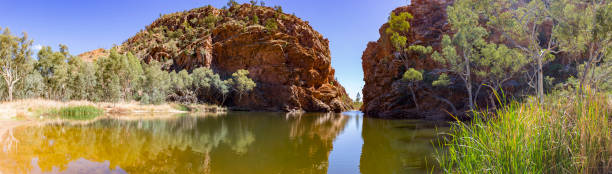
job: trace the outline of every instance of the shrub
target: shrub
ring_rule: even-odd
[[[271,18],[270,18],[266,20],[265,25],[266,29],[269,31],[276,31],[278,28],[277,24],[275,20]]]

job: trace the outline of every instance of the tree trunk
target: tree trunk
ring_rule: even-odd
[[[537,91],[540,104],[543,104],[544,102],[544,98],[543,79],[543,75],[542,60],[542,56],[544,55],[540,55],[537,60],[538,66],[538,72],[537,70],[538,76],[538,84],[537,82],[538,87]]]
[[[589,50],[589,58],[588,58],[585,66],[583,72],[582,76],[580,78],[580,84],[578,91],[579,89],[579,94],[582,94],[583,88],[584,88],[587,76],[588,73],[590,68],[593,56],[593,47],[591,43]]]
[[[474,108],[473,97],[472,90],[471,77],[470,79],[471,74],[470,69],[469,58],[466,56],[464,56],[464,58],[466,69],[466,86],[469,97],[470,110],[473,110]]]
[[[449,105],[453,111],[452,111],[453,113],[451,114],[455,115],[457,114],[457,110],[453,104],[448,100],[444,98],[438,96],[432,93],[425,91],[422,92],[426,92],[425,93],[430,95],[436,99],[445,103]]]
[[[412,84],[409,88],[411,92],[413,101],[415,102],[415,105],[418,113],[420,110],[420,108],[418,102],[416,98],[416,96],[414,92],[414,90],[412,86]]]
[[[9,83],[7,87],[8,89],[9,101],[12,101],[13,99],[13,91],[14,85],[10,84]]]

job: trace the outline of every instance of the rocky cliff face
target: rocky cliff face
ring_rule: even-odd
[[[348,109],[348,98],[344,89],[335,79],[330,57],[329,41],[311,27],[308,23],[293,15],[284,14],[280,9],[243,4],[224,9],[217,9],[209,6],[171,14],[165,15],[125,42],[119,47],[123,51],[130,51],[146,61],[156,60],[165,63],[167,70],[191,70],[198,67],[208,67],[226,78],[239,69],[245,69],[250,72],[249,76],[257,83],[256,89],[247,96],[242,96],[240,100],[229,100],[229,105],[238,109],[252,110],[287,111],[302,110],[312,112],[340,112]]]
[[[379,31],[381,36],[378,41],[369,43],[362,57],[362,64],[364,72],[364,77],[365,85],[362,92],[364,104],[361,109],[367,116],[393,118],[391,117],[403,118],[443,117],[447,111],[453,112],[453,107],[462,109],[464,104],[463,99],[466,95],[463,91],[461,86],[454,85],[447,88],[434,88],[423,85],[415,90],[416,95],[420,104],[421,110],[417,112],[416,106],[409,93],[406,85],[399,80],[405,70],[403,63],[393,57],[394,49],[385,30],[389,24],[384,24]],[[415,17],[410,21],[411,25],[410,31],[403,34],[408,37],[407,45],[418,45],[431,46],[436,50],[440,50],[440,43],[443,35],[449,33],[449,27],[447,22],[446,7],[452,4],[453,0],[412,0],[411,5],[397,8],[393,12],[398,14],[402,12],[410,12]],[[418,70],[427,70],[427,72],[435,72],[436,64],[430,59],[420,59],[417,55],[412,55],[410,59],[415,62],[416,66],[414,68]],[[424,74],[426,80],[430,74]]]
[[[364,103],[361,109],[367,116],[393,118],[415,118],[438,119],[449,119],[449,113],[458,116],[463,115],[468,108],[468,95],[465,89],[465,84],[457,77],[450,76],[451,85],[447,87],[432,87],[432,81],[440,74],[441,68],[430,56],[408,55],[410,63],[416,65],[412,68],[423,71],[423,81],[414,91],[421,110],[417,110],[407,83],[400,80],[406,69],[402,62],[396,58],[393,47],[385,31],[389,24],[384,24],[380,29],[380,39],[375,42],[370,42],[362,57],[365,85],[363,89]],[[436,51],[440,51],[442,36],[446,34],[453,35],[447,20],[446,8],[454,2],[454,0],[413,0],[411,5],[397,8],[393,12],[397,14],[404,12],[409,12],[415,17],[409,20],[411,27],[409,32],[400,34],[407,37],[407,45],[415,45],[430,46]],[[550,76],[560,81],[567,79],[571,74],[576,74],[576,69],[572,62],[578,62],[583,61],[562,53],[555,55],[555,60],[543,66],[545,76]],[[528,79],[517,77],[503,84],[504,94],[508,96],[516,96],[530,88],[527,84]],[[475,104],[484,108],[494,108],[496,104],[490,104],[497,100],[489,93],[481,91],[474,94],[476,98]],[[503,39],[500,33],[493,32],[485,39],[489,42],[501,44],[512,45],[509,41]],[[551,36],[551,23],[543,22],[539,31],[541,36]],[[527,42],[519,42],[523,47],[527,47]]]

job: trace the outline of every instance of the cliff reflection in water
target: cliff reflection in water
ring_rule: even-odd
[[[441,123],[431,122],[419,120],[389,120],[365,117],[363,120],[362,132],[363,144],[360,163],[360,172],[365,174],[374,173],[430,173],[436,162],[432,155],[437,147],[433,146],[442,136],[441,132],[449,130],[448,125]]]
[[[349,117],[338,114],[307,114],[299,116],[290,116],[278,113],[249,113],[231,112],[227,115],[203,117],[185,116],[168,117],[163,119],[123,118],[103,118],[95,121],[75,124],[70,122],[48,124],[43,126],[26,126],[17,128],[12,132],[17,145],[0,152],[0,171],[5,173],[54,172],[86,171],[97,173],[103,169],[107,173],[317,173],[327,173],[328,159],[334,139],[344,129]]]

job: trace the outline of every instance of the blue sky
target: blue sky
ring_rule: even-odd
[[[66,44],[73,55],[99,48],[111,48],[114,43],[118,45],[158,18],[160,13],[163,14],[192,9],[210,4],[218,8],[222,7],[228,2],[225,0],[79,0],[19,0],[15,1],[5,1],[0,8],[0,28],[9,27],[14,34],[25,32],[34,40],[35,47],[51,45],[56,50],[59,43]],[[332,65],[336,70],[336,76],[352,98],[361,90],[364,83],[361,62],[361,56],[368,42],[377,40],[379,36],[378,29],[386,21],[390,11],[397,7],[408,4],[407,0],[265,0],[267,6],[281,5],[285,13],[292,13],[310,23],[313,28],[329,39],[332,59]],[[245,3],[249,0],[236,0],[240,3]]]

